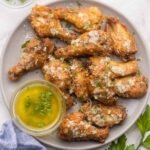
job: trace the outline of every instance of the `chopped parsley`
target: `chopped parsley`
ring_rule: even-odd
[[[31,40],[27,40],[26,42],[22,44],[21,48],[25,48],[29,42]]]

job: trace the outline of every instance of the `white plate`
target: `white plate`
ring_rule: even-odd
[[[19,24],[18,25],[16,29],[10,37],[7,43],[5,48],[3,50],[1,61],[1,66],[0,70],[1,76],[1,82],[0,82],[5,102],[8,107],[12,95],[14,91],[27,81],[35,79],[42,79],[42,74],[38,71],[31,72],[22,77],[19,81],[15,82],[11,82],[8,78],[7,71],[8,73],[8,69],[18,62],[19,57],[21,52],[21,46],[24,41],[34,34],[27,20],[27,18],[23,18],[23,21]],[[120,99],[119,101],[122,105],[126,107],[128,111],[128,117],[127,119],[122,125],[116,126],[111,129],[109,137],[106,140],[104,144],[100,144],[97,142],[93,142],[89,141],[85,142],[66,142],[61,140],[56,136],[56,132],[51,135],[50,135],[43,137],[38,138],[40,141],[51,146],[61,149],[68,150],[86,150],[99,147],[112,141],[127,131],[135,122],[147,104],[149,90],[149,88],[147,93],[144,97],[137,99],[139,100],[124,100]],[[84,7],[85,5],[90,6],[96,6],[100,8],[106,16],[107,15],[111,15],[118,16],[123,23],[127,26],[130,31],[135,33],[136,40],[138,45],[138,52],[135,57],[141,57],[143,58],[141,62],[139,62],[139,65],[143,74],[148,77],[150,76],[150,73],[148,68],[150,68],[148,54],[143,41],[142,40],[138,32],[126,18],[118,12],[107,6],[103,4],[102,4],[97,0],[85,0],[80,0]],[[76,7],[77,5],[76,0],[72,1],[52,0],[54,1],[49,4],[49,6],[59,6]]]

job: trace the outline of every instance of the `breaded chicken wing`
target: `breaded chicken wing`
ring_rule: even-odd
[[[52,56],[49,57],[50,60],[46,63],[44,65],[42,69],[43,75],[44,73],[44,78],[49,81],[53,83],[59,87],[62,91],[67,90],[69,89],[71,82],[71,77],[70,66],[66,63],[58,59],[56,59]]]
[[[65,47],[58,49],[55,52],[55,56],[59,58],[62,57],[67,58],[80,56],[87,55],[99,55],[97,54],[104,55],[110,55],[112,53],[112,49],[113,43],[111,38],[109,34],[101,30],[92,30],[94,31],[87,32],[83,34],[78,38],[76,40],[72,40],[71,45],[69,45]]]
[[[75,94],[79,100],[83,101],[87,101],[89,98],[89,90],[88,88],[89,84],[89,80],[88,71],[83,67],[82,63],[78,60],[74,59],[71,64],[71,65],[70,69],[71,67],[72,79],[73,83],[72,84],[72,88]]]
[[[86,103],[81,106],[80,110],[85,116],[87,121],[94,125],[95,125],[99,127],[111,127],[115,125],[119,124],[125,120],[127,116],[127,114],[125,108],[120,105],[107,106],[100,103],[96,103],[91,105],[90,103]]]
[[[127,97],[126,95],[131,98],[132,97],[139,97],[145,94],[145,93],[147,89],[147,84],[145,78],[145,77],[136,75],[138,71],[138,66],[136,61],[130,61],[125,63],[114,61],[107,57],[91,57],[89,60],[89,64],[90,64],[89,68],[90,72],[90,84],[89,88],[91,96],[95,99],[105,104],[113,104],[117,101],[118,97],[118,96]],[[119,77],[123,77],[118,79],[115,79]],[[128,76],[130,77],[125,77]]]
[[[48,58],[47,56],[52,53],[54,48],[54,44],[50,39],[46,38],[41,40],[37,38],[34,38],[28,41],[23,45],[24,49],[24,50],[21,55],[21,57],[19,61],[15,66],[10,69],[8,73],[10,81],[11,80],[17,80],[23,75],[27,72],[31,71],[32,70],[42,67],[44,63]]]
[[[53,56],[49,55],[49,61],[46,63],[44,65],[42,69],[42,70],[45,80],[47,80],[55,84],[62,92],[66,103],[66,107],[67,109],[71,108],[74,104],[74,100],[73,97],[68,94],[67,90],[69,90],[71,85],[72,80],[71,77],[70,66],[66,63],[58,59],[55,59]]]
[[[147,91],[148,86],[147,81],[147,79],[142,75],[134,75],[136,76],[132,76],[120,79],[116,79],[114,82],[117,92],[117,95],[121,97],[132,98],[137,98],[143,96]]]
[[[121,57],[125,60],[130,60],[135,58],[134,54],[137,52],[137,46],[135,40],[133,36],[128,30],[125,25],[124,25],[120,22],[118,18],[114,17],[106,17],[106,23],[107,21],[106,25],[107,23],[106,31],[110,33],[114,44],[113,45],[114,50],[113,52],[117,55]]]
[[[63,28],[59,20],[53,11],[53,10],[45,6],[39,5],[37,5],[32,8],[32,12],[29,18],[30,19],[32,28],[34,29],[38,36],[43,37],[54,37],[59,38],[65,41],[69,41],[75,39],[76,37],[76,35],[70,33],[64,29]]]
[[[102,21],[102,12],[96,7],[86,7],[82,8],[59,8],[54,10],[58,17],[59,18],[67,21],[71,23],[76,27],[76,31],[81,32],[91,31],[92,30],[99,29]]]
[[[74,112],[69,114],[65,117],[60,125],[58,134],[61,139],[69,141],[80,141],[89,140],[100,141],[98,142],[103,143],[107,137],[109,133],[109,129],[108,127],[102,128],[97,128],[92,125],[88,122],[84,120],[84,115],[82,113],[78,112]]]
[[[127,63],[123,62],[115,61],[109,58],[110,57],[106,57],[94,56],[96,57],[90,57],[89,60],[90,67],[89,65],[90,72],[93,76],[97,77],[101,76],[102,73],[105,72],[108,74],[111,79],[113,79],[119,77],[124,77],[130,75],[136,74],[137,73],[139,69],[138,64],[136,60],[125,62]]]

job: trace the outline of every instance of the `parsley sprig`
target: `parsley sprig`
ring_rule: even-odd
[[[150,131],[150,107],[148,104],[145,111],[141,116],[140,116],[137,122],[137,126],[141,134],[141,138],[139,143],[137,147],[135,149],[135,145],[134,144],[126,146],[128,145],[126,143],[127,139],[125,135],[123,135],[117,140],[117,142],[112,142],[108,149],[109,150],[139,150],[141,146],[145,147],[148,150],[150,150],[150,135],[145,134],[149,131]]]

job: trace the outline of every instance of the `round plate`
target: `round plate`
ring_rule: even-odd
[[[8,41],[5,48],[3,50],[1,61],[1,67],[0,71],[1,75],[1,82],[0,82],[4,99],[8,107],[12,95],[15,90],[26,82],[30,80],[40,79],[44,79],[43,78],[39,70],[34,71],[29,73],[22,77],[19,81],[15,82],[9,81],[7,73],[10,67],[11,67],[18,62],[21,51],[21,47],[22,43],[31,37],[34,36],[34,33],[30,26],[26,16],[22,21],[17,27],[15,31],[13,32]],[[131,100],[133,99],[127,100],[120,99],[119,102],[121,104],[127,109],[128,113],[128,117],[126,121],[122,124],[111,128],[109,136],[106,140],[104,144],[101,144],[97,142],[88,141],[82,142],[68,142],[61,140],[57,137],[56,132],[50,135],[38,138],[40,141],[51,146],[61,149],[68,150],[86,150],[94,148],[97,148],[114,140],[121,135],[131,127],[135,122],[142,112],[145,107],[146,106],[148,97],[149,90],[149,88],[147,93],[144,97],[137,99]],[[79,0],[83,7],[84,6],[95,6],[100,8],[105,15],[113,15],[119,17],[122,22],[127,26],[130,31],[135,33],[136,40],[138,45],[138,52],[135,57],[142,57],[142,61],[139,62],[139,65],[142,72],[145,76],[149,77],[150,73],[148,68],[150,68],[148,54],[143,41],[142,40],[138,32],[126,18],[118,12],[111,8],[101,3],[97,0],[85,0]],[[52,6],[74,7],[78,7],[78,3],[74,0],[75,1],[65,0],[67,1],[59,0],[53,0],[53,2],[49,3],[49,6],[54,7]]]

